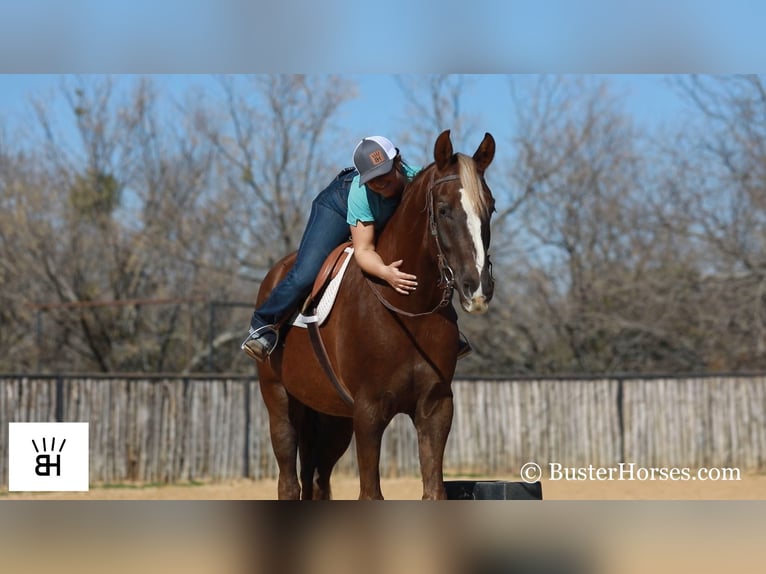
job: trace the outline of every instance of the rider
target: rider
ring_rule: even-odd
[[[408,165],[390,140],[380,135],[363,138],[357,145],[353,154],[354,167],[345,168],[335,178],[314,200],[308,222],[299,246],[295,263],[285,277],[276,285],[267,298],[252,314],[249,333],[241,347],[251,358],[262,361],[272,352],[277,340],[276,326],[292,312],[308,294],[325,259],[335,247],[348,240],[350,227],[355,259],[362,270],[385,281],[399,293],[406,295],[415,290],[417,283],[416,276],[400,271],[402,260],[385,263],[375,249],[375,237],[393,214],[400,201],[405,186],[419,170]]]

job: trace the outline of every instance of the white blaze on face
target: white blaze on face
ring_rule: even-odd
[[[481,234],[481,221],[475,205],[464,188],[461,187],[460,194],[460,200],[467,217],[467,224],[468,230],[473,242],[476,259],[475,262],[479,279],[479,286],[477,291],[471,294],[471,298],[483,296],[481,281],[481,273],[485,263],[485,256]]]

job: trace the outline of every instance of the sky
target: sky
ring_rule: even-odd
[[[766,4],[759,0],[646,0],[630,2],[607,0],[477,0],[436,4],[390,0],[385,4],[327,0],[323,2],[236,0],[134,0],[130,2],[94,0],[0,0],[0,72],[184,73],[297,72],[392,73],[400,72],[509,73],[561,72],[580,73],[760,72],[765,69],[762,24],[766,19]]]

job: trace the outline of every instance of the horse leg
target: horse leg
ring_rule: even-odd
[[[383,499],[380,483],[380,472],[379,468],[382,436],[388,422],[384,417],[380,416],[375,408],[361,403],[357,398],[353,422],[353,428],[356,439],[357,458],[360,481],[360,492],[359,499]]]
[[[311,409],[307,408],[300,431],[300,435],[298,447],[298,454],[300,461],[301,500],[308,500],[316,499],[320,494],[314,489],[314,479],[316,467],[316,462],[321,443],[316,436],[319,431],[319,413]]]
[[[300,431],[299,452],[301,467],[302,500],[328,500],[332,498],[330,482],[332,470],[339,459],[348,448],[353,432],[352,420],[346,418],[330,416],[308,409]]]
[[[440,394],[434,397],[432,392],[418,404],[413,420],[418,436],[419,455],[423,484],[423,499],[446,499],[446,494],[443,478],[443,465],[444,453],[453,415],[453,401],[451,392],[447,394]]]
[[[278,499],[283,500],[299,500],[301,490],[297,475],[297,457],[299,429],[296,423],[300,408],[296,401],[290,398],[284,387],[276,383],[267,384],[263,382],[261,386],[262,393],[269,415],[270,434],[273,451],[277,460],[279,470],[278,485]]]
[[[276,419],[270,416],[270,431],[273,450],[279,467],[278,488],[278,500],[299,500],[301,489],[298,479],[296,461],[297,451],[297,429],[288,421],[281,417]]]
[[[311,497],[303,495],[306,499],[310,498],[314,500],[328,500],[332,498],[332,494],[330,481],[332,472],[335,465],[348,448],[353,434],[353,424],[351,419],[347,418],[318,414],[312,440],[311,487],[310,486]],[[307,489],[306,477],[302,479],[305,493]],[[301,463],[303,468],[304,460],[302,456]]]
[[[320,415],[321,423],[321,433],[322,443],[318,453],[314,487],[319,496],[314,499],[332,499],[330,480],[333,468],[337,462],[348,449],[353,433],[353,421],[348,418],[334,417],[326,415]]]

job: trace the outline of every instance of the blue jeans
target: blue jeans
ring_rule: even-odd
[[[346,168],[313,200],[310,216],[298,249],[296,262],[284,278],[276,285],[267,298],[253,313],[251,321],[251,330],[280,322],[295,310],[309,294],[324,261],[334,248],[349,239],[350,233],[349,226],[346,220],[349,188],[356,171]]]

